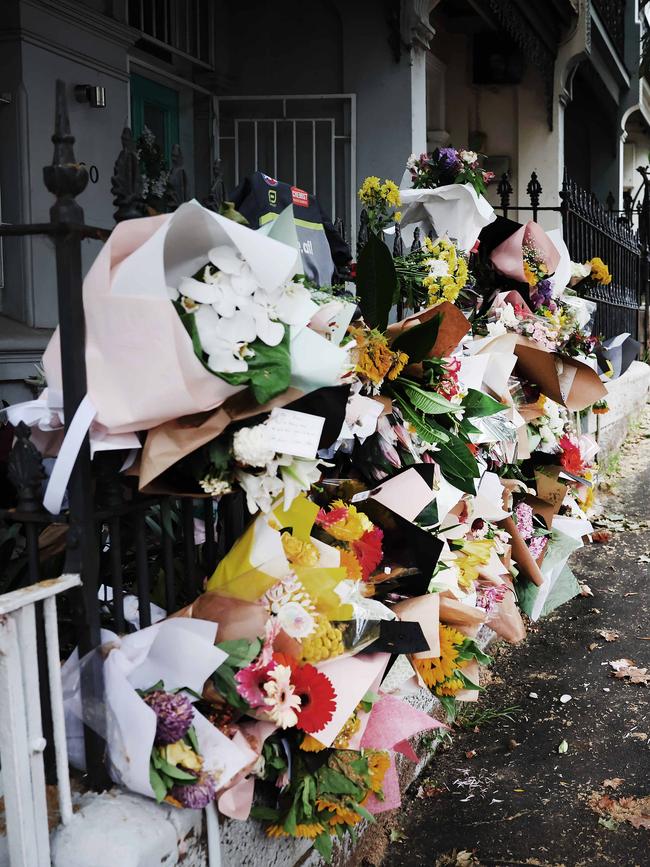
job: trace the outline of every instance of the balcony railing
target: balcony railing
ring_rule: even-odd
[[[620,58],[623,59],[624,55],[624,44],[626,0],[592,0],[592,4],[608,34]]]

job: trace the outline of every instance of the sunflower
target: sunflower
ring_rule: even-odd
[[[455,671],[465,663],[458,663],[458,652],[465,639],[463,634],[449,626],[441,624],[439,629],[441,653],[440,657],[435,657],[422,659],[412,658],[413,665],[428,687],[433,687],[454,676]]]
[[[377,794],[381,794],[382,792],[384,777],[390,766],[390,757],[387,751],[373,751],[367,754],[369,775],[370,775],[370,787],[371,791]]]
[[[325,831],[325,826],[319,822],[311,822],[309,823],[297,824],[296,829],[294,834],[289,834],[282,825],[276,824],[271,825],[265,830],[268,837],[286,837],[290,836],[302,838],[314,839]]]
[[[330,812],[334,814],[327,820],[330,826],[334,826],[340,824],[354,825],[360,822],[362,817],[353,809],[340,801],[331,800],[327,798],[317,798],[316,803],[317,810]]]
[[[461,679],[457,677],[452,677],[435,687],[435,693],[439,696],[454,696],[457,692],[465,687],[465,685]]]

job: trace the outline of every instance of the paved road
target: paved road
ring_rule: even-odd
[[[477,711],[519,706],[521,710],[492,724],[487,721],[456,734],[453,746],[437,754],[418,791],[417,783],[401,812],[392,818],[392,839],[383,858],[370,855],[365,863],[396,867],[416,865],[537,865],[541,867],[650,866],[650,819],[642,819],[650,812],[631,801],[632,819],[643,827],[616,821],[604,800],[601,815],[592,806],[601,798],[645,798],[650,809],[650,687],[613,678],[608,662],[627,656],[650,671],[650,639],[650,607],[650,426],[647,416],[621,454],[621,473],[605,505],[604,515],[614,529],[611,540],[581,550],[572,561],[575,573],[593,589],[593,597],[577,597],[541,622],[520,647],[500,649],[491,670],[492,682]],[[599,631],[618,633],[619,637],[607,642]],[[558,753],[561,742],[566,740],[567,752]],[[560,703],[562,695],[571,695],[571,701]]]

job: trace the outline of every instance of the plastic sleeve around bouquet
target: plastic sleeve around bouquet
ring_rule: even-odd
[[[526,630],[518,607],[516,603],[516,596],[511,582],[507,581],[508,590],[493,612],[489,614],[486,624],[492,630],[502,639],[513,644],[518,643],[526,637]]]
[[[154,798],[154,793],[149,780],[149,762],[156,732],[156,714],[141,698],[137,690],[150,688],[161,680],[166,691],[187,689],[200,694],[206,679],[226,658],[226,654],[214,646],[216,625],[205,621],[176,619],[165,621],[121,638],[109,632],[102,632],[103,645],[80,660],[76,651],[66,662],[62,671],[64,705],[70,762],[81,768],[85,767],[82,723],[86,724],[106,741],[109,768],[114,781],[137,793]],[[205,768],[217,772],[220,786],[224,785],[255,756],[231,741],[195,711],[193,722]],[[99,668],[103,669],[104,693],[93,701],[88,700],[84,685],[96,681]]]
[[[400,224],[405,244],[410,245],[413,239],[413,230],[418,223],[424,234],[428,234],[431,227],[439,237],[446,235],[457,243],[461,250],[468,253],[473,248],[482,229],[496,219],[496,214],[486,198],[477,194],[473,186],[468,183],[444,185],[433,189],[401,189],[400,194],[403,207],[402,219]]]
[[[114,433],[148,429],[171,419],[215,408],[243,386],[231,386],[204,367],[194,351],[192,341],[169,298],[167,287],[176,285],[181,277],[191,275],[207,261],[208,251],[218,244],[234,248],[250,265],[261,286],[273,290],[296,272],[297,251],[190,202],[181,206],[174,214],[126,221],[117,225],[84,279],[83,296],[86,327],[86,358],[88,393],[97,411],[97,421]],[[60,341],[57,329],[44,355],[45,373],[49,386],[61,389]]]

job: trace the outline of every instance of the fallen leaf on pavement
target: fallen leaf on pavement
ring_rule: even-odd
[[[580,594],[583,596],[589,596],[593,597],[595,595],[587,583],[581,583],[580,586]]]
[[[557,749],[558,754],[563,754],[567,752],[568,750],[568,743],[566,740],[562,740]]]
[[[609,830],[613,830],[614,831],[619,829],[619,823],[615,821],[611,818],[606,818],[600,817],[597,824],[601,825]]]
[[[646,733],[642,732],[634,732],[629,735],[633,738],[644,741],[648,739],[648,735]]]
[[[610,541],[613,535],[611,531],[602,529],[600,530],[595,530],[592,534],[592,538],[593,542],[601,543],[605,543]]]
[[[605,629],[604,630],[600,630],[598,634],[608,642],[612,642],[617,640],[620,638],[618,631]]]
[[[435,867],[480,867],[479,862],[472,852],[464,850],[458,851],[454,849],[451,853],[443,855],[436,860]]]
[[[650,829],[650,796],[639,798],[622,796],[617,801],[609,796],[600,796],[595,792],[589,800],[589,806],[596,812],[617,822],[627,822],[636,828],[643,828]]]
[[[618,789],[622,784],[625,780],[622,778],[613,778],[604,780],[603,785],[604,788]]]
[[[643,564],[650,563],[650,558],[647,554],[643,554],[637,558],[637,562]]]
[[[588,651],[592,652],[599,647],[598,643],[597,642],[593,642],[589,645],[588,646]]]
[[[611,661],[609,663],[610,667],[616,672],[629,667],[630,666],[634,666],[635,664],[634,660],[627,658],[622,658],[617,660]]]
[[[390,832],[390,842],[399,842],[407,838],[401,830],[397,828],[393,828]]]
[[[620,679],[625,678],[629,678],[630,683],[639,684],[646,686],[650,685],[650,675],[647,668],[640,668],[632,666],[626,669],[623,669],[615,673],[615,677]]]

